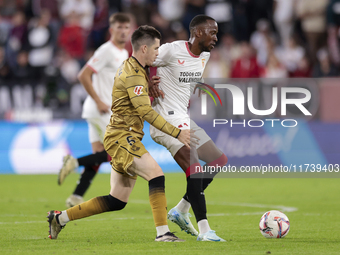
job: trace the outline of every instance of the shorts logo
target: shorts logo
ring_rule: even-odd
[[[183,128],[181,127],[186,126],[188,127],[188,124],[187,123],[183,123],[183,125],[181,124],[177,127],[179,128]]]
[[[140,150],[140,147],[136,146],[137,145],[132,145],[131,149],[134,151],[136,151]]]
[[[134,89],[134,93],[138,96],[142,94],[143,93],[142,88],[143,90],[143,86],[136,86]]]
[[[185,63],[184,59],[183,61],[180,61],[178,58],[178,62],[180,65],[184,65],[184,61]]]
[[[205,59],[202,59],[202,67],[204,67],[205,63]]]

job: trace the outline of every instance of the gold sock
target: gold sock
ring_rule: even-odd
[[[68,216],[70,220],[70,221],[79,219],[109,211],[109,209],[106,200],[102,197],[97,197],[90,200],[75,206],[71,208],[66,210]]]
[[[154,220],[155,224],[156,227],[160,226],[167,225],[167,205],[164,188],[162,187],[156,187],[158,188],[154,188],[150,189],[149,194],[149,199],[152,210]]]

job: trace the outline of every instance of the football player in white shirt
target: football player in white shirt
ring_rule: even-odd
[[[86,119],[89,129],[89,140],[92,146],[93,154],[88,155],[77,159],[68,154],[63,159],[63,165],[59,173],[58,180],[58,184],[61,185],[67,176],[79,166],[84,166],[85,168],[73,193],[66,201],[66,207],[72,207],[83,202],[83,195],[89,187],[93,179],[96,174],[101,163],[111,161],[110,157],[104,149],[103,142],[106,127],[109,123],[111,115],[111,110],[110,110],[112,98],[111,97],[112,89],[116,72],[121,64],[128,58],[128,53],[124,46],[129,39],[130,25],[130,19],[127,14],[119,13],[114,13],[109,20],[110,26],[109,30],[111,35],[110,40],[100,46],[79,73],[78,78],[88,93],[89,94],[84,103],[83,107],[82,118]]]
[[[216,146],[203,129],[196,125],[196,123],[189,118],[187,112],[190,96],[194,90],[193,84],[201,80],[204,69],[210,56],[210,52],[214,47],[217,41],[217,35],[218,29],[217,24],[213,18],[205,15],[199,15],[194,17],[190,24],[190,37],[189,41],[177,41],[162,45],[159,49],[159,54],[153,66],[157,67],[157,76],[152,77],[152,83],[150,89],[150,95],[156,98],[153,104],[153,108],[165,118],[168,122],[181,129],[189,129],[193,130],[200,140],[195,149],[193,145],[190,150],[177,140],[165,134],[150,126],[150,134],[154,141],[166,147],[170,152],[176,161],[186,174],[187,180],[187,192],[177,206],[171,209],[168,214],[169,219],[181,227],[181,229],[192,235],[198,235],[197,240],[202,241],[226,241],[216,235],[215,231],[211,230],[207,220],[204,190],[212,182],[214,175],[203,176],[203,173],[196,172],[195,169],[201,169],[199,159],[207,163],[205,166],[224,166],[227,162],[227,158]],[[189,210],[192,206],[198,224],[199,234],[195,229],[191,223],[189,217]]]

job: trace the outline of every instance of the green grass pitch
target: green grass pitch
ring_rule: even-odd
[[[48,233],[47,212],[52,209],[65,210],[65,200],[74,189],[78,174],[74,174],[67,178],[63,186],[57,186],[57,175],[0,175],[0,254],[194,254],[340,254],[340,227],[339,200],[340,190],[339,179],[215,179],[206,191],[208,218],[212,229],[216,230],[217,234],[226,239],[226,243],[197,242],[195,238],[180,231],[177,226],[169,221],[170,231],[176,231],[179,237],[185,239],[185,243],[155,243],[154,239],[156,234],[153,223],[151,211],[148,200],[148,189],[146,180],[138,179],[136,186],[125,209],[121,211],[102,214],[69,223],[62,231],[57,240],[49,240]],[[291,220],[291,230],[284,239],[266,239],[261,235],[258,225],[261,215],[271,209],[283,210]],[[185,191],[185,178],[183,174],[166,174],[166,193],[169,209],[176,205]],[[109,174],[98,174],[84,199],[89,199],[95,196],[109,194]],[[193,224],[197,225],[192,217]]]

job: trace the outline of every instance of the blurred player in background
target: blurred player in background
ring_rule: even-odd
[[[50,211],[48,218],[51,239],[56,239],[59,233],[67,222],[105,212],[121,210],[126,206],[128,199],[136,181],[137,175],[149,182],[149,198],[157,233],[155,241],[172,242],[183,241],[170,232],[167,223],[167,213],[165,193],[165,179],[161,168],[148,152],[142,143],[144,119],[159,130],[176,139],[190,149],[190,130],[181,130],[169,123],[155,111],[151,107],[148,91],[149,80],[145,67],[151,65],[157,57],[161,34],[154,28],[149,26],[140,26],[133,34],[131,40],[133,48],[133,56],[126,60],[116,73],[112,94],[111,118],[104,137],[104,147],[112,158],[111,183],[111,190],[109,195],[94,198],[64,211]]]
[[[160,47],[158,56],[153,66],[157,67],[157,76],[152,77],[152,85],[150,89],[150,95],[156,99],[153,104],[153,108],[170,123],[183,130],[188,129],[192,129],[199,138],[199,143],[196,147],[192,146],[191,149],[170,136],[159,131],[150,125],[150,134],[154,141],[166,147],[170,152],[176,161],[186,174],[187,180],[187,191],[178,205],[169,211],[168,218],[181,227],[181,229],[192,235],[198,235],[197,241],[226,241],[216,235],[215,231],[211,230],[207,220],[207,213],[204,192],[205,188],[210,184],[213,179],[213,175],[205,176],[201,173],[194,170],[201,167],[199,159],[207,163],[205,166],[224,166],[227,162],[227,158],[216,146],[206,132],[190,119],[187,110],[189,103],[190,96],[194,90],[196,82],[200,82],[206,65],[210,56],[210,52],[214,47],[217,41],[217,35],[218,29],[217,24],[213,18],[205,15],[198,15],[192,19],[189,27],[190,31],[190,37],[189,41],[177,41],[165,44]],[[192,207],[198,224],[199,234],[190,222],[188,210]]]
[[[104,149],[103,142],[106,127],[110,120],[111,112],[110,108],[111,102],[111,95],[115,74],[119,67],[128,57],[128,52],[124,48],[126,43],[129,39],[130,25],[130,19],[128,15],[123,13],[114,13],[109,20],[110,27],[109,29],[111,36],[109,41],[100,46],[79,73],[78,78],[88,93],[89,94],[84,103],[83,108],[82,117],[88,122],[89,132],[89,140],[92,146],[93,154],[82,157],[77,159],[70,155],[63,157],[63,165],[59,172],[58,183],[60,185],[64,182],[65,178],[79,166],[85,166],[84,170],[76,187],[72,195],[66,201],[66,206],[70,207],[84,202],[83,197],[90,185],[99,168],[101,163],[110,161],[110,157]]]

